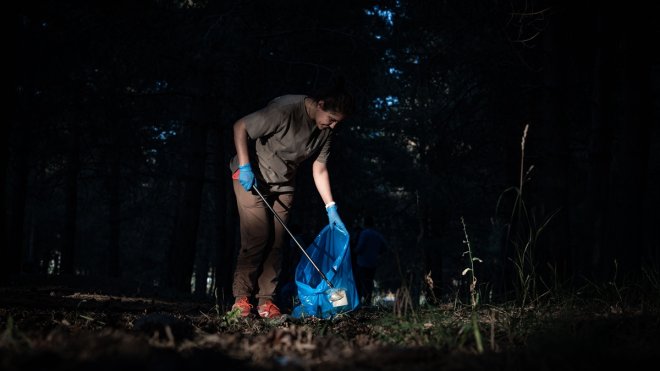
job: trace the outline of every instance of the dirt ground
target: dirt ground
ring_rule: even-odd
[[[363,308],[331,320],[285,318],[277,321],[229,318],[210,301],[168,300],[151,297],[122,296],[57,286],[26,286],[0,289],[0,365],[3,370],[193,370],[198,369],[249,370],[485,370],[502,369],[579,370],[618,367],[630,369],[660,362],[660,315],[639,308],[634,311],[576,311],[548,317],[534,316],[524,322],[492,310],[482,315],[480,324],[485,346],[483,354],[477,353],[474,338],[461,321],[466,318],[450,306],[417,312],[412,318],[396,317],[387,309]]]

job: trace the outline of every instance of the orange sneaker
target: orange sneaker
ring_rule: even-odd
[[[247,297],[243,296],[244,297],[238,297],[232,307],[232,311],[236,310],[234,309],[239,309],[239,313],[241,317],[246,317],[250,315],[253,305],[249,303],[249,301]]]
[[[263,304],[258,306],[257,309],[260,316],[260,317],[265,318],[276,318],[281,316],[282,315],[279,308],[271,301],[269,300]]]

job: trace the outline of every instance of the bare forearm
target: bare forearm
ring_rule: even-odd
[[[314,160],[313,167],[313,176],[316,187],[325,205],[329,203],[334,201],[333,198],[330,185],[329,174],[326,164]]]
[[[244,121],[240,120],[235,123],[233,127],[234,137],[234,141],[237,153],[238,163],[240,165],[246,164],[250,162],[249,158],[248,149],[248,137]]]

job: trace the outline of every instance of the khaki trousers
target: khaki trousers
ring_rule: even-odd
[[[257,194],[252,191],[248,192],[241,186],[238,180],[233,180],[233,184],[240,221],[240,236],[241,244],[237,259],[232,288],[234,297],[245,296],[249,297],[255,294],[258,299],[273,299],[278,282],[282,264],[282,252],[285,230]],[[293,193],[275,193],[263,196],[286,224],[288,220],[289,212],[293,199]],[[258,289],[255,293],[255,283]]]

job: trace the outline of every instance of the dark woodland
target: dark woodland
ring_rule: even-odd
[[[656,46],[660,31],[654,6],[585,1],[409,1],[238,1],[187,0],[29,1],[20,2],[14,20],[15,113],[4,127],[2,244],[0,261],[0,368],[11,370],[34,369],[302,369],[597,369],[607,365],[629,368],[660,360],[660,213],[660,59]],[[357,101],[357,112],[338,126],[329,165],[333,192],[343,219],[353,234],[370,215],[389,244],[376,272],[375,302],[333,320],[305,319],[276,322],[230,318],[232,275],[239,242],[238,218],[228,162],[235,153],[232,126],[237,119],[283,94],[307,94],[341,77]],[[307,161],[298,171],[290,224],[308,244],[328,222]],[[300,254],[290,248],[280,282],[290,281]]]

